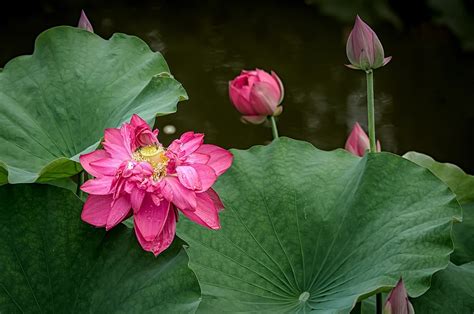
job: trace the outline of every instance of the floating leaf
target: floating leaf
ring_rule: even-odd
[[[0,169],[0,184],[6,183],[6,171],[9,183],[27,183],[52,180],[73,175],[82,170],[76,162],[80,154],[94,149],[102,135],[105,128],[117,127],[135,112],[149,122],[153,122],[155,116],[175,112],[177,102],[187,97],[180,83],[173,79],[169,72],[168,66],[160,53],[154,52],[139,38],[122,34],[114,34],[109,40],[105,40],[94,34],[77,28],[62,26],[45,31],[37,38],[33,55],[17,57],[9,62],[0,73]]]
[[[216,231],[207,230],[182,219],[177,232],[189,245],[190,266],[197,275],[203,295],[200,308],[205,312],[230,310],[236,312],[348,312],[358,300],[383,290],[389,291],[402,275],[410,296],[419,296],[429,288],[431,274],[446,267],[453,248],[450,236],[453,218],[459,216],[461,210],[452,191],[428,170],[391,153],[366,154],[364,158],[356,157],[342,150],[327,152],[318,150],[308,143],[282,138],[267,146],[257,146],[247,151],[233,150],[235,159],[232,168],[222,176],[216,187],[223,200],[226,209],[220,214],[223,229]]]
[[[418,164],[431,170],[434,174],[448,185],[456,195],[457,198],[463,209],[462,223],[456,223],[453,228],[453,238],[455,249],[451,257],[451,261],[456,264],[460,265],[474,260],[474,177],[465,173],[462,169],[455,165],[448,163],[439,163],[429,156],[415,152],[407,152],[404,157]]]
[[[197,281],[191,270],[187,267],[188,259],[182,247],[183,242],[177,239],[172,246],[157,258],[141,249],[135,238],[133,231],[121,225],[107,233],[99,229],[94,229],[80,220],[82,202],[68,190],[47,185],[7,185],[0,188],[0,233],[0,313],[95,313],[194,312],[199,303],[200,293]]]
[[[445,313],[466,314],[472,314],[474,311],[474,261],[460,266],[455,265],[450,263],[448,268],[437,273],[433,276],[431,289],[421,297],[412,300],[413,305],[417,314]]]

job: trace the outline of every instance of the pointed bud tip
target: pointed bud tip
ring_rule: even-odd
[[[77,27],[88,31],[92,33],[94,33],[94,31],[92,25],[86,15],[84,10],[81,10],[80,18]]]
[[[384,308],[384,313],[404,313],[413,314],[414,312],[413,308],[408,298],[408,295],[403,282],[402,278],[400,278],[396,285],[392,290],[388,296]]]

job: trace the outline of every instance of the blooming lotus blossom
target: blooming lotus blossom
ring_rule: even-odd
[[[81,12],[80,18],[78,24],[78,28],[81,28],[88,31],[92,33],[94,33],[94,31],[92,25],[88,19],[83,9]]]
[[[104,227],[109,230],[131,215],[134,219],[134,227],[137,239],[144,250],[152,252],[157,255],[168,247],[174,238],[179,209],[186,217],[203,226],[212,229],[220,229],[218,213],[224,206],[212,186],[218,177],[230,167],[233,157],[229,151],[213,145],[203,144],[204,135],[192,132],[185,133],[178,139],[173,141],[167,149],[157,140],[158,130],[152,131],[146,122],[135,114],[129,123],[125,123],[119,128],[106,129],[102,149],[80,156],[80,162],[84,169],[94,177],[81,186],[81,190],[89,194],[80,217],[86,222],[97,227]]]
[[[400,279],[397,284],[395,288],[391,291],[387,299],[383,310],[384,314],[414,314],[415,312],[413,307],[408,298],[407,292],[403,283],[403,279]]]
[[[358,122],[356,122],[345,144],[345,149],[355,155],[360,157],[364,156],[365,152],[370,149],[370,145],[369,138],[362,128]],[[379,152],[381,151],[381,146],[379,141],[377,141],[376,151]]]
[[[390,61],[392,57],[384,57],[384,50],[382,45],[375,32],[357,15],[354,26],[349,36],[346,47],[346,54],[351,64],[346,66],[355,69],[366,70],[375,69],[384,66]]]
[[[243,115],[241,120],[254,124],[258,124],[264,122],[267,116],[276,116],[282,113],[282,108],[280,105],[284,97],[284,90],[283,85],[276,73],[272,71],[271,74],[259,69],[251,71],[243,70],[240,75],[233,80],[229,82],[229,94],[231,101],[237,110]]]

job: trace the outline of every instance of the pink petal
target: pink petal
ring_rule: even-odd
[[[188,156],[197,150],[202,144],[204,140],[204,134],[195,133],[191,131],[185,133],[181,135],[180,139],[174,141],[170,144],[168,148],[168,153],[170,151],[180,158],[184,158],[184,157]]]
[[[242,94],[242,90],[237,88],[237,87],[230,82],[229,85],[229,96],[231,101],[234,106],[240,113],[244,114],[248,114],[253,113],[249,101]],[[248,94],[250,93],[250,89],[246,89],[248,90]]]
[[[384,66],[391,61],[392,57],[393,56],[388,56],[390,57],[385,57],[383,60],[382,66]]]
[[[210,156],[206,154],[202,153],[198,153],[197,151],[188,156],[186,159],[186,163],[195,164],[193,163],[202,164],[206,164],[209,162],[210,158]],[[203,144],[201,147],[204,146]],[[199,147],[198,151],[200,149]]]
[[[130,120],[130,125],[133,131],[134,135],[135,146],[145,146],[154,144],[158,143],[157,135],[158,131],[153,132],[147,122],[137,115],[135,113]]]
[[[109,213],[111,209],[112,197],[111,195],[89,195],[84,205],[83,210],[81,214],[81,219],[86,222],[97,227],[105,227]]]
[[[220,211],[225,208],[219,196],[215,190],[211,188],[205,192],[210,197],[214,204],[214,205],[218,211]]]
[[[130,212],[131,206],[130,200],[128,195],[123,195],[116,199],[112,207],[108,217],[107,219],[106,230],[109,230],[115,226],[126,218]]]
[[[128,123],[124,123],[120,128],[120,130],[122,138],[122,144],[128,155],[130,157],[137,147],[134,146],[135,144],[134,128],[129,124]]]
[[[94,33],[94,32],[93,28],[84,11],[85,10],[81,10],[81,13],[80,18],[78,24],[78,28],[81,28],[88,31],[92,33]]]
[[[248,102],[250,98],[250,92],[252,87],[254,83],[259,81],[257,74],[255,71],[247,71],[243,70],[240,75],[231,82],[231,84],[238,92],[239,97],[242,97],[242,99],[247,101]]]
[[[196,195],[197,199],[197,205],[196,210],[192,211],[185,209],[181,209],[184,215],[194,222],[211,229],[220,229],[220,224],[218,214],[218,209],[215,204],[212,198],[206,193],[200,193]]]
[[[184,208],[193,210],[197,205],[196,195],[195,192],[184,187],[180,182],[178,178],[168,176],[163,179],[164,184],[162,189],[162,193],[165,198],[169,201],[176,205],[178,208],[182,209]]]
[[[81,155],[79,159],[82,167],[90,174],[94,176],[94,177],[98,177],[102,176],[102,173],[96,170],[90,166],[90,163],[101,159],[110,157],[106,151],[104,150],[97,150],[87,154]]]
[[[144,120],[138,115],[137,114],[133,114],[131,118],[130,123],[133,127],[144,126],[148,126],[149,129],[149,127],[148,123]]]
[[[135,213],[141,208],[146,192],[144,190],[134,187],[136,188],[133,188],[130,195],[131,205]]]
[[[263,70],[257,69],[256,68],[257,75],[260,82],[264,82],[269,84],[277,95],[279,96],[278,99],[282,98],[281,97],[281,89],[280,85],[279,78],[277,79],[273,76],[274,72],[272,72],[272,75]]]
[[[265,82],[256,82],[253,87],[250,96],[250,102],[255,112],[259,115],[272,115],[276,109],[279,103],[280,95],[279,90],[274,88],[273,86]]]
[[[104,139],[103,146],[105,150],[109,153],[112,158],[122,160],[130,160],[131,154],[125,145],[124,140],[121,133],[122,133],[120,129],[110,128],[105,130],[104,135]]]
[[[81,190],[89,194],[99,195],[103,195],[110,194],[111,192],[112,186],[114,179],[114,177],[110,176],[102,176],[104,177],[100,177],[86,181],[81,187]]]
[[[213,185],[217,179],[217,175],[216,175],[214,170],[209,166],[201,164],[191,164],[183,166],[178,166],[176,169],[179,180],[182,185],[188,189],[193,190],[201,191],[205,191]]]
[[[200,185],[195,188],[195,190],[204,192],[208,190],[215,182],[217,180],[217,176],[213,168],[207,165],[199,164],[191,164],[193,165],[189,165],[194,168],[194,169],[197,173],[199,179]]]
[[[264,122],[266,120],[267,116],[265,115],[260,116],[258,115],[245,115],[241,117],[242,121],[243,122],[253,124],[260,124]]]
[[[117,145],[121,146],[123,144],[123,140],[120,129],[118,128],[106,128],[104,132],[104,143],[110,144]]]
[[[358,67],[351,64],[345,64],[345,66],[351,69],[359,70],[362,69]]]
[[[176,218],[175,213],[173,208],[168,211],[168,216],[165,223],[161,233],[157,237],[151,241],[146,241],[140,232],[139,228],[134,228],[138,240],[143,249],[147,251],[151,252],[156,256],[166,249],[170,246],[174,238],[176,229]]]
[[[183,186],[191,190],[199,190],[202,188],[201,181],[199,177],[198,173],[193,167],[189,166],[177,166],[176,170],[179,180]]]
[[[168,213],[170,210],[170,203],[167,201],[161,201],[160,206],[156,206],[150,197],[146,197],[141,207],[138,212],[134,216],[135,226],[139,229],[140,233],[145,240],[146,241],[153,241],[162,231],[164,225],[167,219]]]
[[[191,132],[187,132],[182,135],[180,139],[182,143],[181,146],[181,151],[183,151],[185,156],[186,156],[192,153],[198,149],[202,144],[204,140],[204,134],[202,134]]]
[[[90,162],[90,168],[95,170],[95,172],[102,174],[100,175],[108,176],[112,176],[116,174],[117,170],[122,163],[123,161],[116,159],[110,158],[106,158],[98,159],[98,160]]]
[[[271,71],[271,74],[273,78],[277,81],[280,93],[279,105],[280,104],[281,104],[284,98],[284,88],[283,84],[281,80],[278,76],[274,71]]]
[[[211,156],[207,164],[207,165],[213,168],[217,176],[219,176],[225,172],[231,165],[233,160],[233,156],[231,152],[217,146],[209,144],[204,144],[195,152]]]

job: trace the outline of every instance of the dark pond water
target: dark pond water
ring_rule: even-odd
[[[243,69],[259,68],[276,71],[283,80],[286,90],[283,113],[278,122],[281,135],[309,141],[321,149],[329,150],[343,146],[347,135],[356,120],[366,125],[365,78],[363,72],[346,69],[345,40],[352,25],[320,14],[317,8],[300,1],[149,1],[139,5],[135,2],[120,1],[99,4],[91,1],[55,2],[39,2],[28,8],[18,7],[9,14],[4,12],[0,33],[1,42],[0,59],[2,64],[16,55],[32,53],[33,39],[43,30],[54,25],[76,25],[80,8],[84,7],[97,33],[107,39],[114,31],[137,35],[149,43],[152,48],[163,53],[174,75],[185,87],[190,97],[189,101],[181,103],[177,114],[159,118],[159,126],[174,125],[178,134],[187,130],[194,130],[206,133],[207,141],[227,147],[245,148],[271,140],[271,130],[266,127],[241,124],[237,113],[228,100],[227,83]],[[455,38],[446,28],[429,23],[419,23],[399,29],[382,22],[374,25],[388,55],[394,56],[392,62],[375,73],[377,135],[384,150],[402,154],[407,151],[414,150],[429,154],[439,160],[455,162],[469,172],[474,173],[473,147],[474,143],[474,54],[464,52]],[[175,135],[165,135],[161,138],[168,143]]]

